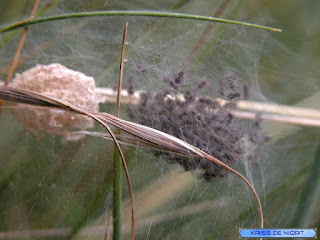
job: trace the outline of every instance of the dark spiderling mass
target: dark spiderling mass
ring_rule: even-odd
[[[208,85],[207,79],[201,79],[195,87],[185,90],[184,95],[185,101],[178,98],[172,99],[168,97],[168,93],[172,96],[177,96],[181,88],[185,75],[182,71],[169,78],[165,78],[164,81],[170,87],[168,91],[156,93],[147,92],[142,94],[140,104],[134,107],[131,106],[128,111],[129,116],[141,124],[152,127],[172,135],[183,140],[204,151],[225,163],[230,163],[238,161],[243,158],[245,151],[243,140],[245,134],[251,142],[258,144],[262,144],[266,138],[261,136],[258,132],[259,127],[256,123],[256,128],[246,132],[242,128],[239,121],[237,121],[227,108],[222,109],[217,101],[212,98],[199,96],[200,91]],[[190,170],[203,169],[203,178],[208,180],[216,178],[222,178],[229,174],[227,170],[205,159],[199,159],[183,157],[168,153],[157,152],[156,155],[167,155],[171,162],[180,164],[186,171]],[[248,97],[248,85],[241,84],[239,79],[233,72],[229,71],[223,76],[219,82],[221,97],[231,101],[229,108],[233,106],[235,100]],[[259,154],[255,153],[248,157],[254,162],[258,162]]]

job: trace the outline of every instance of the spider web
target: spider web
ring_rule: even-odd
[[[269,101],[283,99],[282,103],[291,103],[298,98],[291,93],[272,92],[273,84],[277,85],[277,75],[285,75],[289,70],[282,70],[284,63],[282,58],[277,59],[276,50],[284,58],[296,54],[268,32],[239,26],[217,24],[198,54],[192,57],[187,68],[181,68],[209,23],[187,20],[163,19],[140,17],[95,17],[86,19],[74,19],[40,24],[30,27],[17,72],[21,73],[39,64],[59,63],[71,69],[93,77],[98,88],[117,88],[122,32],[125,22],[129,22],[124,80],[124,89],[134,88],[134,92],[140,90],[163,96],[162,103],[157,105],[151,97],[142,115],[142,106],[132,106],[128,115],[128,105],[121,104],[121,117],[131,121],[137,121],[155,128],[165,121],[180,128],[182,140],[188,141],[187,133],[193,134],[192,128],[198,129],[204,136],[198,136],[204,142],[197,147],[203,147],[212,136],[217,136],[224,152],[231,153],[235,151],[230,145],[230,138],[219,135],[211,125],[202,120],[189,128],[174,117],[175,111],[165,115],[155,115],[155,111],[167,104],[166,94],[183,94],[194,93],[194,97],[223,98],[233,100],[227,96],[232,92],[231,83],[225,80],[226,74],[231,73],[236,84],[235,91],[240,91],[242,99],[244,95],[243,85],[247,86],[249,94],[247,100]],[[1,127],[0,144],[1,158],[0,197],[1,233],[17,236],[25,231],[41,238],[49,238],[51,234],[57,238],[68,238],[72,232],[73,239],[92,238],[101,239],[105,234],[112,210],[112,189],[113,143],[104,139],[86,136],[77,141],[67,141],[44,130],[39,134],[27,134],[24,124],[7,109],[3,109],[0,118]],[[193,164],[187,166],[166,154],[156,154],[152,151],[123,145],[134,189],[137,214],[136,239],[238,239],[238,228],[259,227],[259,217],[256,203],[250,190],[237,177],[230,174],[221,174],[206,181],[203,177],[203,168],[193,167],[201,164],[195,159],[189,159]],[[273,227],[289,227],[298,206],[298,200],[293,200],[309,175],[315,149],[318,141],[316,131],[310,130],[299,131],[295,127],[264,122],[257,128],[257,122],[234,118],[228,128],[238,130],[243,152],[227,163],[246,177],[254,186],[263,202],[266,226]],[[163,1],[135,1],[135,4],[125,1],[60,1],[48,9],[45,15],[51,15],[79,11],[126,9],[146,9],[195,13],[205,15],[212,15],[221,1]],[[276,22],[266,10],[254,15],[251,11],[256,5],[247,3],[242,5],[230,4],[225,11],[225,15],[250,22],[265,23]],[[18,33],[0,49],[0,60],[2,79],[6,77],[6,69],[20,39]],[[130,220],[129,192],[125,190],[123,209],[125,237],[129,236]],[[262,136],[266,132],[272,137],[268,144],[250,142],[250,135]],[[312,89],[319,89],[319,85],[308,87],[314,81],[310,78],[299,100],[314,93]],[[100,103],[99,111],[114,113],[115,103]],[[30,0],[18,18],[27,16],[32,4]],[[206,115],[201,106],[194,110],[195,116]],[[103,128],[97,125],[88,131],[104,132]],[[221,119],[223,123],[227,121],[228,108]],[[268,66],[274,67],[269,75],[265,72]],[[225,95],[221,94],[224,83],[227,89]],[[39,7],[45,7],[48,2],[43,1]],[[202,82],[206,82],[206,86],[196,87]],[[180,83],[173,82],[180,76]],[[295,79],[296,86],[302,83]],[[1,40],[5,41],[5,35],[1,35]],[[269,76],[275,79],[271,84]],[[161,125],[160,130],[165,131],[165,127]],[[37,233],[30,230],[42,230]],[[2,24],[9,23],[2,19]],[[213,150],[209,147],[205,151]]]

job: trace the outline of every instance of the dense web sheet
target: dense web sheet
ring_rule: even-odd
[[[297,64],[291,58],[301,61],[301,57],[312,59],[312,51],[300,52],[278,37],[265,31],[238,26],[217,24],[196,56],[188,57],[208,23],[188,20],[162,19],[139,17],[95,17],[59,21],[31,26],[16,73],[22,73],[38,64],[47,65],[56,63],[94,78],[96,88],[116,89],[118,78],[122,33],[125,22],[129,22],[124,79],[124,87],[134,94],[142,90],[140,105],[121,104],[121,118],[138,122],[169,133],[193,144],[228,164],[241,173],[253,184],[263,203],[266,227],[314,227],[319,221],[319,216],[315,216],[310,209],[300,213],[299,197],[306,187],[306,181],[313,174],[314,154],[318,144],[318,129],[300,128],[286,124],[260,121],[259,115],[253,120],[238,119],[230,114],[233,102],[242,99],[290,104],[301,101],[301,107],[316,107],[319,99],[319,71],[305,67],[299,72],[300,79],[294,75]],[[68,141],[59,134],[61,130],[49,131],[39,125],[36,133],[38,119],[28,118],[28,123],[35,121],[30,135],[25,133],[26,126],[14,113],[19,112],[18,108],[13,111],[3,108],[0,117],[0,161],[1,165],[0,182],[0,239],[29,234],[44,239],[53,236],[60,239],[101,239],[111,227],[112,195],[113,142],[100,138],[69,133],[78,130],[105,132],[102,127],[74,129],[69,122],[67,136],[77,136],[77,141]],[[248,187],[238,178],[211,164],[200,159],[173,157],[170,153],[162,154],[146,149],[123,145],[135,193],[136,217],[136,239],[238,239],[238,227],[259,227],[259,215],[256,202]],[[38,9],[45,9],[44,16],[79,11],[125,9],[147,9],[213,15],[221,1],[137,1],[133,4],[129,1],[66,1],[60,0],[47,7],[48,1],[42,1]],[[230,3],[225,10],[224,16],[261,24],[282,25],[271,5],[265,11],[259,3]],[[8,68],[20,37],[20,32],[0,35],[2,45],[0,52],[1,80],[5,79]],[[125,189],[123,209],[125,239],[129,236],[130,226],[129,192]],[[20,13],[16,12],[13,18],[1,19],[1,25],[29,15],[33,1],[26,1]],[[115,103],[107,102],[99,104],[99,111],[115,113]],[[231,101],[229,108],[219,108],[217,96]],[[47,110],[37,109],[38,113],[46,114]],[[70,86],[65,90],[71,93],[75,90]],[[283,82],[290,77],[290,86]],[[97,110],[96,105],[90,105],[91,110]],[[293,92],[301,86],[301,93]],[[313,61],[316,66],[320,61]]]

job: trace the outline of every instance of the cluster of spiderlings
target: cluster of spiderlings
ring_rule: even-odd
[[[201,90],[205,88],[208,83],[206,79],[201,79],[195,87],[186,90],[182,96],[179,91],[181,90],[184,74],[182,71],[170,78],[165,78],[164,80],[170,88],[168,91],[156,93],[147,92],[141,95],[141,100],[139,106],[130,107],[128,112],[130,117],[141,124],[155,128],[179,138],[204,151],[223,162],[228,164],[239,160],[243,158],[245,152],[243,140],[245,132],[227,108],[221,108],[218,102],[214,98],[200,96]],[[202,169],[202,174],[205,179],[221,178],[225,177],[228,173],[225,169],[205,159],[200,159],[178,156],[174,154],[157,152],[157,154],[166,154],[172,163],[179,163],[186,170],[191,170]],[[229,107],[232,107],[235,100],[248,97],[248,89],[246,85],[240,84],[240,81],[233,72],[227,72],[221,79],[219,83],[220,87],[220,92],[223,98],[230,100]],[[253,142],[258,139],[258,135],[252,130],[251,139]]]

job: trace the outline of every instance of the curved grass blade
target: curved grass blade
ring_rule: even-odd
[[[116,137],[119,143],[126,146],[143,148],[149,150],[162,152],[171,153],[175,153],[173,154],[183,157],[201,158],[199,156],[194,154],[190,153],[188,155],[180,153],[181,152],[175,152],[171,149],[168,149],[160,146],[149,141],[147,141],[138,137],[132,136],[128,136],[120,134],[120,135],[115,134]],[[113,141],[112,140],[111,136],[106,133],[101,132],[83,131],[75,131],[77,132],[73,132],[73,134],[84,134],[90,136],[96,137],[100,137],[109,140]]]
[[[152,17],[156,17],[175,18],[196,20],[205,21],[217,22],[231,24],[240,25],[262,29],[279,32],[283,31],[280,29],[256,24],[238,21],[206,16],[189,14],[179,13],[162,12],[156,11],[93,11],[91,12],[83,12],[66,14],[51,16],[32,19],[22,21],[0,28],[0,33],[27,26],[45,22],[49,22],[58,20],[76,18],[90,17],[99,16],[133,16]]]

